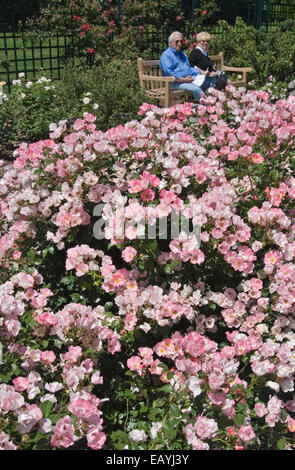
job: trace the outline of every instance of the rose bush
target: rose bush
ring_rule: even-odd
[[[85,0],[82,5],[80,0],[63,0],[53,1],[45,0],[36,15],[26,20],[25,29],[22,24],[19,31],[24,41],[24,45],[40,41],[40,37],[57,34],[71,37],[71,45],[66,48],[65,58],[76,57],[90,65],[99,66],[114,58],[133,59],[140,55],[149,58],[156,58],[151,56],[152,42],[156,42],[158,50],[162,52],[166,47],[168,35],[175,30],[190,32],[198,31],[218,9],[215,0],[201,0],[196,7],[192,15],[191,8],[178,0],[135,0],[131,2],[127,0],[102,2],[101,0]],[[154,34],[162,30],[162,37]]]
[[[225,93],[214,90],[197,109],[188,102],[165,110],[146,103],[141,106],[138,119],[102,132],[96,128],[94,114],[86,113],[69,127],[65,121],[51,123],[49,139],[19,146],[13,165],[1,161],[0,204],[2,235],[0,239],[1,266],[0,309],[2,360],[0,379],[0,442],[3,449],[189,449],[294,449],[295,418],[294,381],[295,357],[294,178],[295,97],[270,103],[268,93],[227,87]]]

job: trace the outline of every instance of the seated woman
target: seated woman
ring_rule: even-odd
[[[211,38],[210,34],[206,32],[200,32],[196,37],[198,44],[196,48],[191,52],[188,58],[191,66],[196,67],[203,70],[206,70],[212,74],[215,73],[216,79],[216,83],[215,87],[218,91],[224,89],[227,83],[227,80],[225,72],[221,72],[216,70],[216,68],[211,61],[208,55],[208,51]]]

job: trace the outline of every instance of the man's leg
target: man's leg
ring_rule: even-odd
[[[185,83],[175,82],[171,84],[171,89],[172,91],[179,90],[185,90],[191,93],[196,100],[199,101],[200,101],[201,98],[205,96],[204,93],[204,92],[201,87],[198,86],[191,83]]]

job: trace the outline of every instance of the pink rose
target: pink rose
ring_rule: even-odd
[[[127,365],[130,370],[137,370],[137,371],[141,370],[141,358],[138,356],[133,356],[127,360]]]
[[[79,398],[69,404],[68,406],[68,410],[78,418],[84,421],[89,421],[87,420],[92,419],[93,415],[97,415],[98,413],[97,407],[88,401],[81,398]]]
[[[254,407],[254,410],[256,414],[258,417],[262,417],[266,415],[269,412],[263,403],[256,403]]]
[[[106,436],[105,435],[102,431],[102,426],[98,425],[91,428],[86,437],[87,439],[87,445],[94,450],[98,450],[102,448],[106,440]]]
[[[41,357],[40,360],[45,364],[50,364],[55,361],[56,357],[53,351],[45,351],[41,353]]]
[[[74,427],[72,424],[73,419],[68,415],[58,421],[57,422],[54,429],[54,433],[51,439],[51,445],[55,447],[62,447],[67,448],[74,444]]]
[[[288,420],[288,430],[291,432],[295,432],[295,419],[288,417],[287,422]]]
[[[92,123],[96,121],[97,118],[98,117],[90,113],[84,113],[84,115],[83,116],[85,121],[90,122]]]
[[[12,381],[14,385],[16,391],[20,392],[26,390],[28,387],[30,382],[29,381],[26,377],[17,377]]]
[[[250,441],[250,440],[255,438],[256,436],[251,425],[244,425],[246,426],[241,426],[241,427],[238,432],[238,435],[240,439],[246,442]]]
[[[196,423],[194,427],[198,436],[201,439],[205,439],[212,436],[213,435],[218,431],[218,427],[217,424],[214,419],[210,419],[205,417],[206,416],[200,416],[196,419]]]
[[[22,253],[18,250],[15,250],[12,254],[13,261],[14,260],[18,260],[21,256]]]
[[[137,253],[137,250],[131,246],[127,246],[122,252],[122,259],[123,257],[124,261],[129,262],[133,261],[133,260]]]
[[[71,363],[75,363],[82,354],[82,348],[79,346],[71,346],[68,348],[68,352],[65,353],[64,357],[65,361]]]

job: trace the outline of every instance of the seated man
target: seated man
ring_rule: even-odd
[[[182,34],[178,32],[173,32],[169,37],[168,42],[169,46],[162,54],[160,58],[160,66],[164,76],[172,76],[176,79],[171,85],[171,90],[179,90],[177,89],[185,90],[191,93],[198,102],[205,93],[202,91],[214,86],[216,82],[216,78],[214,73],[209,73],[204,70],[190,66],[187,56],[182,50]],[[200,74],[206,76],[201,88],[198,84],[193,83],[196,78]]]

